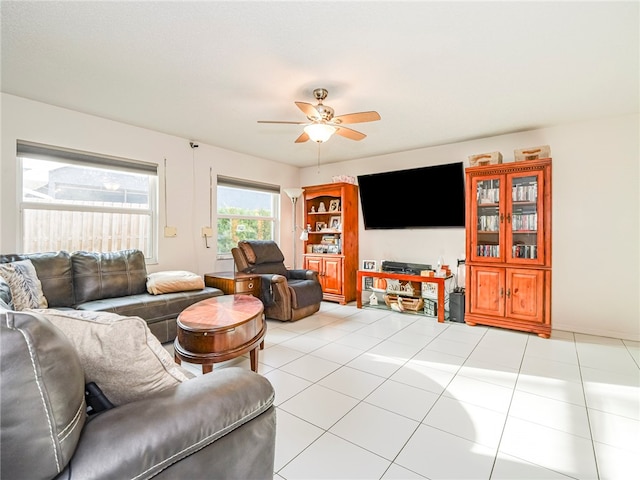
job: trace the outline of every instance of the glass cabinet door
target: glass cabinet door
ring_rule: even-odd
[[[542,211],[542,172],[524,174],[511,174],[507,176],[508,185],[509,206],[506,216],[506,236],[508,241],[506,255],[509,262],[541,264],[544,260],[544,253]]]
[[[472,221],[475,225],[472,234],[472,255],[474,259],[480,259],[484,261],[500,261],[502,257],[501,244],[504,228],[504,215],[502,209],[504,198],[502,191],[504,177],[497,176],[490,178],[486,177],[474,178],[474,184],[472,190],[476,195],[475,208],[472,212]]]

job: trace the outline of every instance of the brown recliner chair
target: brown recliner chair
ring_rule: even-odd
[[[259,274],[261,278],[261,299],[265,306],[265,316],[270,319],[286,321],[294,321],[313,314],[319,310],[323,295],[317,272],[303,269],[288,270],[284,264],[284,256],[276,243],[272,241],[240,241],[237,248],[233,248],[232,252],[237,271],[243,273]]]

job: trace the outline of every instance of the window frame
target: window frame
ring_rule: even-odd
[[[145,215],[149,218],[148,235],[149,251],[144,251],[146,264],[156,263],[158,256],[159,235],[158,231],[159,207],[159,168],[158,164],[117,157],[18,140],[16,153],[17,167],[17,191],[19,211],[18,228],[20,233],[19,246],[21,251],[25,250],[24,237],[26,231],[25,218],[25,210],[42,210],[76,212],[88,212]],[[125,172],[146,175],[149,183],[148,204],[147,208],[130,208],[118,206],[84,205],[76,205],[62,201],[53,201],[44,203],[25,200],[24,171],[24,158],[56,162],[69,166],[96,168],[111,172],[121,173]]]
[[[271,184],[218,175],[216,187],[216,228],[220,219],[230,219],[268,221],[272,222],[272,237],[275,242],[279,242],[280,234],[280,199],[281,195],[280,186]],[[257,191],[271,195],[271,205],[272,215],[267,217],[266,216],[227,214],[223,214],[219,213],[218,188],[223,187]],[[216,252],[216,260],[224,260],[233,259],[231,251],[222,253]]]

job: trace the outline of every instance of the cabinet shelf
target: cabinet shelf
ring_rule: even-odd
[[[338,211],[331,211],[317,212],[319,211],[312,212],[310,211],[306,213],[309,215],[341,215],[342,211],[340,210],[336,210]]]

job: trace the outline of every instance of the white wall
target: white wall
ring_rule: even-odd
[[[552,211],[553,278],[552,289],[552,323],[554,329],[640,340],[640,182],[639,115],[632,115],[541,129],[327,165],[302,169],[300,176],[301,185],[329,183],[333,175],[356,175],[462,161],[466,162],[469,155],[493,151],[502,151],[504,163],[513,161],[513,149],[549,144],[553,158],[552,185],[553,198]],[[464,229],[423,229],[382,231],[365,230],[360,219],[360,259],[392,260],[422,263],[435,263],[441,254],[451,266],[464,251],[465,241]],[[437,208],[437,201],[425,201],[424,208]],[[424,195],[428,199],[428,186]]]
[[[199,143],[198,149],[190,149],[189,140],[52,106],[2,93],[2,143],[0,153],[0,253],[20,252],[20,233],[17,229],[19,222],[17,183],[16,140],[24,140],[159,164],[160,185],[159,248],[158,263],[148,266],[149,271],[181,269],[202,273],[233,269],[233,260],[216,261],[215,216],[213,221],[214,238],[209,241],[210,248],[206,248],[200,229],[209,225],[209,173],[212,168],[214,186],[218,174],[280,185],[284,188],[299,185],[299,168],[254,157]],[[291,202],[283,192],[281,200],[280,244],[289,264],[292,254],[291,229]],[[165,220],[163,178],[167,179],[167,223],[177,228],[178,237],[166,238],[162,235]],[[167,172],[163,171],[165,157],[167,161]],[[215,191],[213,197],[215,213]]]

